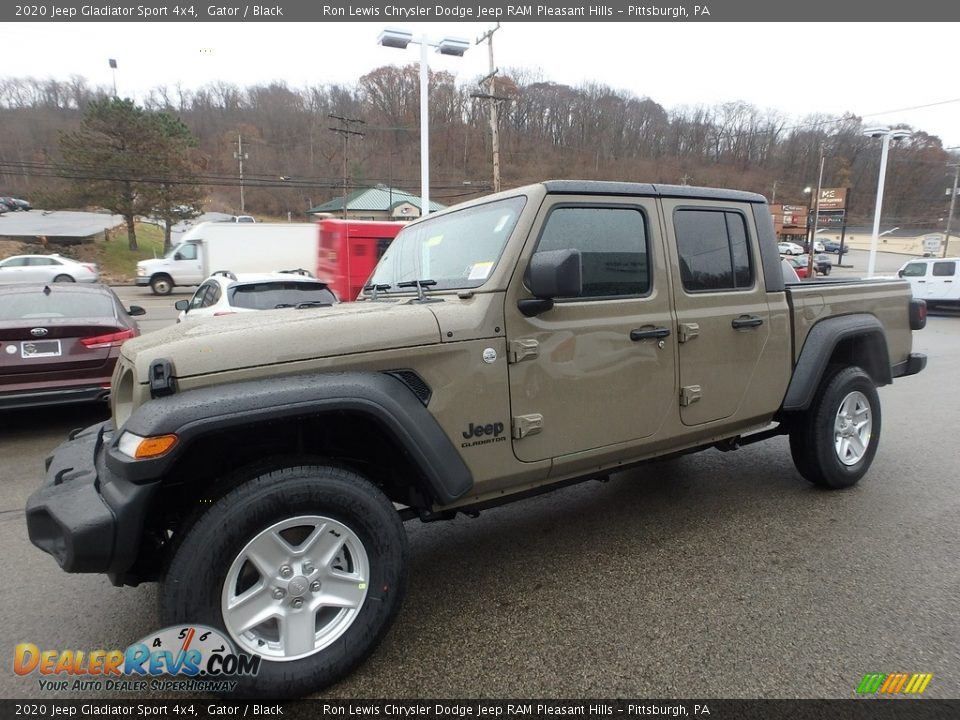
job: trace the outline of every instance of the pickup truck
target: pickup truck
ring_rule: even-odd
[[[926,357],[912,352],[912,332],[925,326],[925,307],[902,281],[820,281],[785,285],[770,211],[763,196],[741,191],[631,183],[565,180],[544,182],[479,199],[421,219],[404,228],[380,260],[358,303],[239,314],[199,329],[180,324],[125,343],[112,381],[112,420],[76,432],[47,459],[46,483],[29,498],[26,515],[30,539],[69,572],[106,572],[116,585],[159,580],[163,624],[202,623],[230,638],[240,652],[261,658],[259,674],[240,686],[241,691],[275,696],[311,693],[343,677],[374,649],[394,619],[407,579],[406,520],[441,521],[664,457],[714,448],[725,450],[786,434],[798,473],[821,489],[847,489],[867,472],[880,441],[881,411],[877,388],[924,369]]]

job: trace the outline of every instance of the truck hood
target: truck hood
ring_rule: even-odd
[[[164,257],[158,257],[160,258],[155,258],[138,261],[136,264],[138,268],[142,268],[148,270],[152,267],[159,267],[167,265],[172,261]]]
[[[128,341],[122,347],[122,355],[135,364],[138,383],[146,382],[148,366],[153,359],[164,358],[172,361],[178,378],[249,367],[439,343],[441,338],[437,320],[428,307],[404,300],[395,302],[347,303],[331,307],[291,308],[243,313],[176,325]]]

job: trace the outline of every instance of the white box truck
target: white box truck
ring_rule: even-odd
[[[176,286],[196,286],[216,271],[226,270],[236,273],[304,269],[315,275],[318,261],[319,245],[319,225],[314,223],[234,223],[203,222],[186,232],[178,244],[163,257],[137,262],[136,286],[149,286],[155,294],[166,295]]]

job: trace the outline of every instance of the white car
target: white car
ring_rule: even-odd
[[[303,271],[287,272],[234,274],[226,271],[218,271],[201,284],[190,300],[178,300],[174,306],[179,310],[178,323],[244,312],[293,307],[305,303],[313,305],[333,305],[339,301],[326,284]]]
[[[0,284],[19,283],[80,282],[87,283],[96,283],[99,279],[99,267],[94,263],[84,263],[56,254],[49,255],[19,255],[0,260]]]
[[[814,248],[814,253],[821,253],[825,252],[825,246],[822,240],[815,239],[813,244]]]
[[[803,247],[795,243],[789,242],[778,242],[778,250],[781,255],[796,255],[803,254],[805,251]]]

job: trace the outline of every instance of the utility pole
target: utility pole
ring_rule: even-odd
[[[248,154],[242,151],[242,138],[240,133],[238,133],[238,150],[234,153],[234,157],[238,160],[239,164],[240,196],[240,213],[244,215],[245,211],[244,186],[243,165],[243,161],[248,158]]]
[[[493,35],[500,27],[499,21],[495,27],[485,33],[476,41],[477,46],[487,40],[489,53],[489,74],[479,82],[487,84],[486,93],[474,93],[470,96],[490,102],[490,116],[491,140],[493,159],[493,192],[499,192],[501,187],[500,180],[499,120],[499,103],[508,99],[504,97],[497,97],[495,91],[495,79],[498,72],[494,62]]]
[[[349,118],[331,113],[327,117],[340,121],[340,127],[329,127],[330,130],[341,135],[343,139],[343,188],[342,211],[343,219],[347,220],[348,158],[348,145],[350,136],[356,136],[363,137],[364,133],[358,131],[350,130],[351,124],[365,124],[364,120],[353,118]]]
[[[947,257],[953,213],[954,213],[955,201],[958,188],[958,180],[960,180],[960,164],[952,164],[947,167],[954,167],[955,171],[950,204],[946,227],[944,245],[942,257]]]

